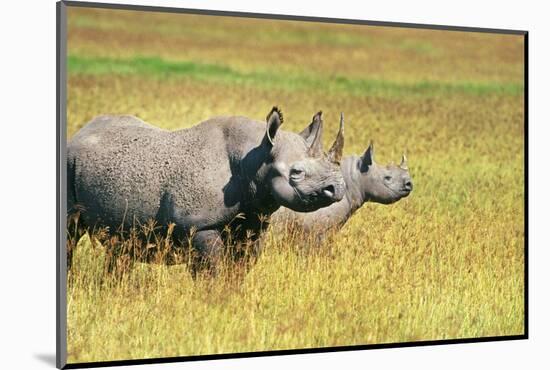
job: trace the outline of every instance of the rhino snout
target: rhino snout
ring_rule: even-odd
[[[337,202],[343,199],[344,193],[344,184],[342,183],[337,183],[333,184],[330,184],[326,186],[322,189],[321,194],[326,198],[334,202]]]
[[[407,177],[408,178],[403,179],[403,183],[402,185],[401,192],[405,194],[405,196],[409,195],[409,194],[413,189],[413,184],[411,178]]]

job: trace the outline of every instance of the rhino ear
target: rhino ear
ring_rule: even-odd
[[[311,145],[315,139],[316,136],[319,129],[321,128],[322,124],[322,119],[321,117],[322,113],[321,111],[319,112],[313,116],[312,121],[303,131],[298,134],[306,141],[306,142],[308,146],[312,146]]]
[[[361,171],[364,172],[368,171],[369,167],[374,164],[374,149],[373,142],[371,141],[368,148],[362,156],[361,159]]]
[[[322,111],[320,111],[313,116],[312,121],[299,135],[304,139],[309,149],[308,151],[310,155],[315,157],[320,156],[323,154],[322,140],[323,123],[322,118]]]
[[[283,118],[282,111],[276,106],[274,106],[266,118],[267,123],[266,128],[265,140],[272,146],[274,145],[274,139],[277,132],[279,128],[283,122]]]

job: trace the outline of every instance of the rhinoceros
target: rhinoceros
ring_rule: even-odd
[[[374,161],[374,147],[372,141],[362,156],[348,156],[343,159],[340,168],[346,185],[343,199],[329,206],[310,213],[296,212],[287,208],[281,208],[272,215],[271,222],[272,227],[279,230],[283,229],[290,230],[310,240],[317,242],[322,241],[328,233],[333,232],[341,228],[358,209],[366,202],[372,202],[384,204],[391,204],[409,195],[413,187],[412,181],[409,171],[405,154],[403,154],[401,162],[399,166],[391,164],[386,166],[380,165]],[[340,121],[343,126],[343,114]]]
[[[198,253],[198,257],[191,266],[194,272],[200,266],[212,266],[228,244],[252,240],[254,244],[267,225],[265,219],[281,206],[300,212],[311,212],[341,200],[344,195],[344,180],[337,164],[341,158],[343,147],[343,130],[339,131],[332,149],[328,154],[323,152],[321,143],[322,127],[322,112],[315,114],[310,124],[299,134],[280,130],[284,115],[274,106],[264,123],[240,116],[228,116],[212,118],[187,129],[168,131],[153,126],[133,116],[117,116],[107,115],[96,117],[78,132],[67,145],[68,215],[78,210],[81,222],[87,227],[107,227],[110,233],[119,232],[154,220],[159,225],[173,224],[173,240],[187,240]]]

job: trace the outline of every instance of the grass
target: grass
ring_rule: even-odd
[[[368,79],[350,79],[343,76],[335,76],[331,78],[321,75],[299,75],[279,74],[268,71],[260,72],[243,73],[224,66],[186,61],[169,61],[154,57],[135,57],[130,59],[96,58],[84,58],[76,56],[68,56],[68,68],[71,73],[79,75],[103,75],[107,74],[128,75],[145,75],[159,78],[170,79],[181,77],[187,77],[199,81],[210,81],[226,84],[244,84],[264,89],[279,88],[293,91],[298,90],[326,89],[332,91],[336,90],[344,94],[359,95],[404,96],[419,95],[423,96],[456,93],[478,95],[492,93],[510,95],[522,95],[524,85],[516,83],[482,82],[448,82],[432,81],[406,82],[402,83]]]
[[[137,264],[120,278],[105,273],[105,250],[82,238],[75,252],[68,288],[68,362],[77,362],[254,351],[522,334],[524,330],[524,205],[523,54],[521,37],[512,36],[259,20],[78,9],[69,9],[68,137],[96,115],[106,113],[133,114],[164,129],[185,128],[216,115],[243,115],[262,120],[274,104],[282,106],[285,116],[284,129],[297,132],[306,126],[315,111],[324,110],[327,147],[337,130],[339,112],[346,113],[346,155],[362,153],[372,138],[379,162],[397,161],[406,148],[415,188],[411,196],[391,206],[367,204],[335,236],[314,251],[306,252],[301,241],[270,231],[264,252],[245,275],[230,266],[217,279],[192,279],[185,265]]]

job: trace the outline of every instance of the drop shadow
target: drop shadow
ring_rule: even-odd
[[[34,354],[33,357],[42,362],[46,364],[55,368],[56,366],[56,355],[51,353],[41,353],[39,354]]]

